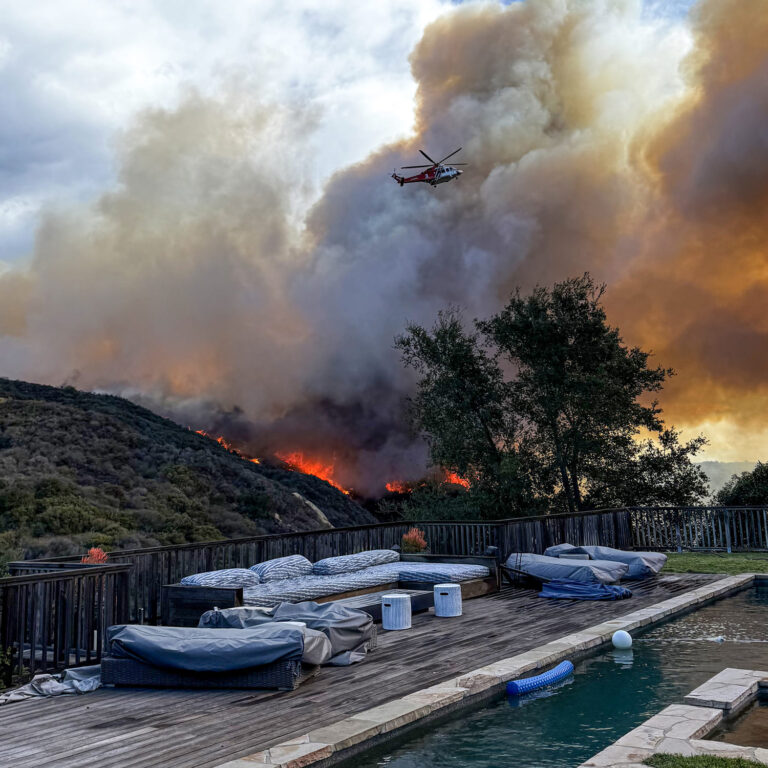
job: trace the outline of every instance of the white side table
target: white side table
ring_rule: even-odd
[[[462,603],[461,588],[459,584],[453,583],[444,583],[434,585],[434,606],[435,616],[440,617],[457,617],[462,615]]]
[[[385,630],[402,630],[411,628],[411,604],[410,595],[398,593],[388,593],[381,596],[382,606],[382,628]]]

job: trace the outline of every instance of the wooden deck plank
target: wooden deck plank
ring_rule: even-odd
[[[690,589],[716,577],[689,575],[663,578],[633,585],[634,597],[626,602],[580,603],[537,599],[534,591],[505,588],[501,593],[465,602],[463,617],[439,620],[430,612],[414,616],[411,631],[380,633],[379,649],[362,664],[349,667],[328,668],[293,692],[197,691],[104,688],[90,695],[27,701],[3,707],[0,717],[0,735],[4,759],[17,768],[45,765],[54,768],[71,768],[88,764],[126,768],[210,768],[224,761],[258,751],[283,740],[319,728],[367,708],[602,621],[622,615]],[[478,642],[478,626],[482,627],[482,643]]]

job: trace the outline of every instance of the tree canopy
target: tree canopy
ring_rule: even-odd
[[[717,503],[724,506],[756,506],[768,504],[768,464],[758,462],[752,471],[746,471],[738,474],[734,474],[718,492],[715,496]]]
[[[587,275],[536,289],[524,296],[518,289],[500,312],[467,328],[459,309],[442,311],[431,330],[412,324],[395,342],[405,364],[421,375],[415,395],[410,402],[411,423],[428,440],[433,463],[468,479],[480,514],[487,516],[529,513],[555,508],[572,511],[600,506],[667,503],[687,505],[703,498],[707,491],[706,475],[690,461],[706,441],[701,436],[681,445],[678,432],[664,426],[657,401],[653,397],[673,370],[649,366],[649,353],[624,344],[617,328],[609,326],[601,301],[605,288]]]

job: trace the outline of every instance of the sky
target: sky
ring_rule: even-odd
[[[173,107],[193,88],[203,94],[218,92],[229,81],[244,81],[265,100],[289,101],[312,113],[316,123],[309,146],[279,150],[301,154],[313,195],[335,169],[361,160],[374,148],[411,131],[415,83],[409,71],[408,56],[426,26],[447,4],[430,0],[275,2],[153,2],[145,0],[103,3],[82,0],[48,1],[31,4],[0,0],[0,202],[0,264],[14,264],[30,256],[42,209],[90,201],[116,180],[116,144],[140,111],[154,107]]]
[[[653,351],[653,362],[678,370],[661,396],[665,418],[690,438],[701,432],[711,439],[701,459],[745,463],[764,457],[768,434],[762,415],[768,402],[766,237],[761,206],[767,196],[768,10],[760,0],[593,0],[529,0],[508,4],[432,0],[248,2],[0,2],[0,370],[0,375],[121,393],[195,426],[226,430],[259,451],[301,450],[338,456],[353,484],[370,487],[420,470],[426,455],[402,424],[402,402],[414,384],[392,351],[392,338],[410,321],[429,323],[441,307],[459,304],[471,318],[496,312],[511,290],[589,272],[608,284],[607,311],[628,342]],[[418,148],[444,155],[459,146],[469,166],[460,182],[436,189],[397,188],[388,177],[394,167],[419,161]]]

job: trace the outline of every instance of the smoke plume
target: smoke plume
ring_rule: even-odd
[[[374,493],[389,480],[419,476],[426,452],[403,425],[402,404],[413,383],[399,363],[391,341],[408,321],[430,323],[440,307],[460,304],[471,318],[495,312],[515,286],[526,288],[588,271],[608,284],[609,320],[620,327],[626,341],[654,350],[656,362],[679,370],[662,399],[668,421],[693,430],[706,424],[721,459],[744,459],[764,446],[754,424],[768,395],[766,205],[768,194],[768,8],[759,0],[703,0],[684,22],[653,18],[635,0],[530,0],[509,5],[475,4],[450,10],[429,26],[410,58],[418,86],[414,135],[334,175],[308,213],[304,208],[311,191],[299,150],[311,137],[316,116],[295,105],[264,103],[248,87],[230,84],[217,99],[189,93],[177,109],[142,113],[121,142],[119,183],[88,208],[47,213],[28,267],[0,275],[0,371],[3,375],[123,393],[208,431],[222,430],[257,453],[300,450],[335,458],[340,483]],[[388,177],[394,167],[419,161],[418,148],[441,157],[460,145],[468,166],[460,181],[437,187],[396,187]],[[749,430],[759,438],[738,441]]]

